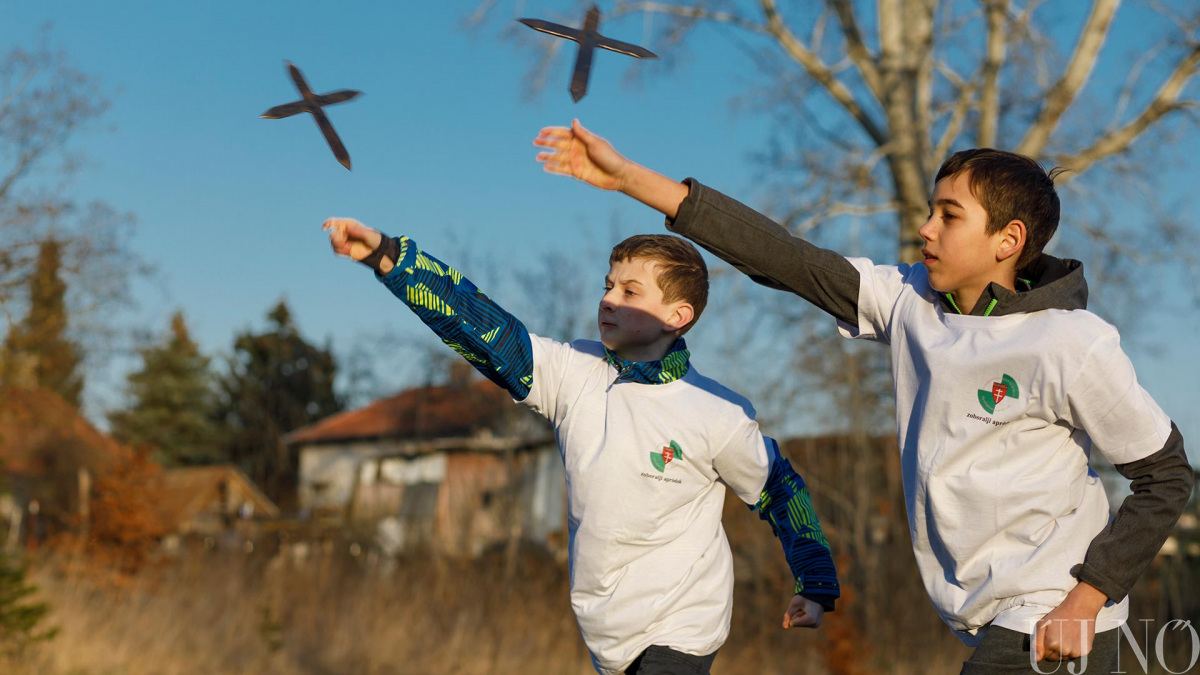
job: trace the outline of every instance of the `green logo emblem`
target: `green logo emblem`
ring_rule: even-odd
[[[684,457],[682,449],[673,439],[668,446],[664,446],[659,452],[650,453],[650,460],[655,469],[660,472],[665,472],[665,468],[675,459],[682,461]]]
[[[999,382],[992,382],[991,391],[978,390],[978,400],[983,409],[990,414],[994,413],[997,405],[1007,398],[1019,399],[1019,389],[1015,380],[1009,374],[1004,374]]]

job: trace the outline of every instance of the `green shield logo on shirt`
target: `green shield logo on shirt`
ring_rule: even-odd
[[[1007,398],[1019,399],[1019,388],[1014,378],[1005,373],[1000,381],[992,383],[990,392],[982,389],[978,390],[978,399],[982,408],[990,414],[994,413],[997,405]]]
[[[650,453],[650,460],[655,469],[661,473],[665,471],[666,466],[675,460],[683,461],[683,453],[681,448],[673,439],[668,446],[661,447],[660,451]]]

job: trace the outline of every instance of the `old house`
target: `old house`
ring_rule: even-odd
[[[488,381],[460,382],[456,384],[413,388],[358,409],[342,412],[289,434],[284,441],[299,457],[298,500],[304,515],[317,520],[329,520],[371,529],[382,550],[390,553],[416,545],[428,545],[451,555],[473,555],[502,542],[521,539],[554,546],[562,543],[565,520],[565,486],[561,459],[547,423],[512,402],[505,391]]]
[[[158,476],[155,507],[166,535],[164,545],[167,550],[176,549],[181,539],[188,537],[201,537],[211,542],[239,545],[258,538],[263,521],[279,517],[279,511],[275,504],[260,491],[241,470],[232,465],[213,465],[168,469]]]
[[[97,430],[72,406],[55,393],[45,389],[12,387],[0,390],[0,515],[5,545],[11,548],[19,543],[35,545],[38,540],[57,533],[86,528],[89,517],[90,493],[94,477],[112,466],[118,454],[118,444]]]

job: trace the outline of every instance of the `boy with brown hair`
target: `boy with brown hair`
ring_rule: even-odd
[[[599,342],[580,340],[567,344],[530,334],[520,321],[494,303],[460,273],[417,248],[411,238],[390,238],[351,219],[332,219],[323,223],[335,251],[373,268],[378,278],[447,344],[520,403],[551,421],[567,475],[571,603],[598,673],[707,673],[729,631],[733,587],[732,556],[720,521],[726,484],[767,522],[781,540],[795,580],[795,594],[784,614],[783,627],[817,627],[840,593],[835,568],[804,483],[779,452],[776,442],[760,433],[750,402],[694,370],[683,335],[696,323],[708,300],[707,268],[698,251],[684,239],[665,235],[640,235],[621,242],[613,250],[598,311]]]
[[[1042,254],[1059,221],[1059,203],[1052,178],[1031,158],[984,148],[956,153],[938,171],[922,236],[924,261],[915,264],[877,265],[863,258],[848,259],[795,237],[770,219],[692,179],[677,182],[627,160],[576,121],[571,128],[546,127],[535,141],[547,172],[570,175],[597,187],[624,192],[666,214],[668,229],[688,237],[764,285],[796,293],[834,317],[844,337],[871,339],[890,346],[905,497],[914,551],[925,586],[940,616],[967,645],[977,646],[962,673],[1039,672],[1039,660],[1075,660],[1070,672],[1084,672],[1090,652],[1095,672],[1108,672],[1116,658],[1118,628],[1128,617],[1127,593],[1164,542],[1190,497],[1194,477],[1177,428],[1139,385],[1114,328],[1086,310],[1087,290],[1081,263]],[[1087,463],[1092,447],[1099,449],[1132,484],[1132,492],[1111,520],[1104,488]]]

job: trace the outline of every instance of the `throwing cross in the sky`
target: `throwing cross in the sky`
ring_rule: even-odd
[[[309,88],[303,76],[297,67],[288,61],[287,68],[303,99],[271,108],[259,117],[266,119],[279,119],[304,112],[311,113],[338,161],[347,169],[351,170],[351,162],[348,152],[321,107],[347,101],[362,93],[355,90],[341,90],[323,95],[315,95]]]
[[[517,19],[522,23],[538,31],[579,42],[579,47],[569,91],[574,101],[578,102],[586,94],[592,57],[595,48],[600,48],[640,58],[657,58],[656,54],[638,46],[604,37],[597,32],[600,20],[600,11],[594,4],[587,13],[582,31],[557,24],[535,19]]]

